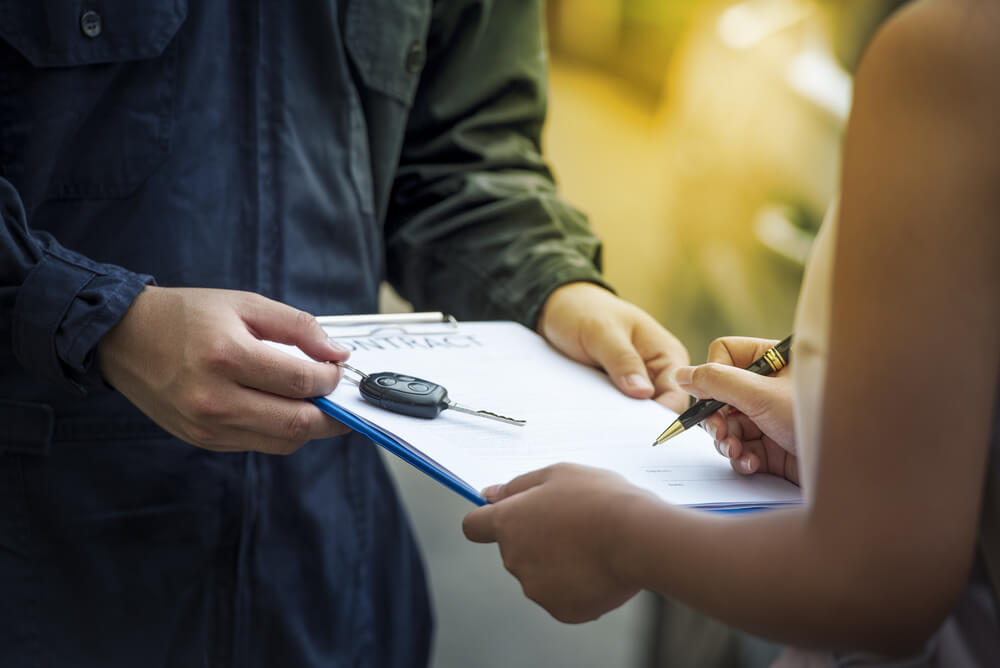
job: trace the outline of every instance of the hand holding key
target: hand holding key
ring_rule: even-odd
[[[437,417],[442,411],[449,408],[461,412],[522,427],[526,421],[503,416],[489,411],[469,408],[451,400],[445,388],[437,383],[395,372],[381,372],[367,374],[343,362],[337,362],[338,365],[361,376],[359,389],[364,399],[384,409],[401,414],[430,419]]]

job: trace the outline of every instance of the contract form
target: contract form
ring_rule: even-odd
[[[525,426],[513,426],[453,411],[442,411],[436,418],[426,419],[393,413],[365,401],[348,374],[332,393],[315,402],[323,409],[474,502],[485,503],[478,490],[554,463],[569,462],[611,470],[673,504],[721,509],[774,506],[801,502],[800,488],[783,479],[767,474],[744,476],[732,471],[728,460],[717,453],[709,436],[700,429],[692,429],[659,448],[649,448],[649,441],[678,414],[651,400],[636,400],[621,394],[604,373],[571,360],[552,348],[541,336],[515,322],[497,321],[423,326],[327,327],[326,332],[352,352],[348,364],[367,373],[391,371],[432,381],[444,386],[455,401],[526,420]],[[303,358],[298,349],[273,344]]]

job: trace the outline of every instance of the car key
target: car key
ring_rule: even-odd
[[[430,419],[437,417],[444,409],[451,409],[468,414],[495,420],[512,425],[523,426],[527,422],[494,413],[490,411],[473,409],[459,404],[450,399],[446,389],[437,383],[395,372],[382,372],[366,374],[355,368],[339,361],[338,365],[363,377],[358,385],[362,396],[366,400],[384,409],[401,414]]]

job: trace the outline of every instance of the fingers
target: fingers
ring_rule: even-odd
[[[714,340],[710,345],[706,362],[746,368],[778,342],[777,340],[747,337],[725,337]]]
[[[726,407],[705,420],[702,425],[714,440],[716,450],[721,455],[729,459],[732,467],[737,472],[743,474],[752,474],[760,470],[766,461],[766,449],[763,442],[764,435],[756,424],[744,414],[732,411],[731,407]]]
[[[657,396],[656,401],[677,413],[681,413],[689,407],[689,403],[690,396],[679,388],[668,390]]]
[[[337,436],[350,431],[346,426],[323,413],[317,406],[310,402],[267,395],[263,393],[254,393],[261,406],[259,413],[245,423],[247,427],[265,436],[292,443],[296,448],[312,440]]]
[[[495,504],[505,499],[542,484],[548,479],[552,472],[553,466],[533,471],[517,477],[505,484],[491,486],[483,490],[483,496],[491,504]],[[463,532],[470,541],[479,543],[496,542],[495,514],[496,510],[496,505],[487,505],[474,510],[463,519]]]
[[[747,371],[741,368],[714,363],[710,363],[695,367],[681,367],[676,371],[675,380],[682,389],[691,394],[700,398],[713,398],[731,406],[746,414],[753,415],[760,413],[762,404],[766,402],[769,394],[770,383],[774,379]]]
[[[303,312],[250,293],[212,289],[162,288],[143,293],[116,328],[101,342],[102,371],[112,374],[108,381],[167,431],[197,446],[215,450],[253,450],[288,454],[309,440],[342,434],[347,430],[301,398],[327,394],[337,385],[341,371],[333,365],[300,360],[275,349],[257,339],[265,338],[299,346],[312,357],[324,361],[346,359],[347,351],[331,344],[314,318]]]
[[[190,402],[185,415],[186,428],[180,437],[196,446],[219,451],[237,451],[252,450],[272,454],[289,455],[311,440],[334,437],[347,433],[350,429],[322,413],[314,404],[300,400],[283,398],[245,388],[237,388],[223,393],[206,393]]]
[[[560,351],[579,362],[595,365],[605,370],[616,387],[628,396],[642,399],[657,396],[665,404],[679,411],[685,408],[686,397],[670,379],[670,371],[675,365],[688,363],[688,355],[682,344],[653,318],[635,306],[622,300],[604,288],[585,282],[565,284],[554,291],[546,300],[539,318],[538,331]]]
[[[496,532],[494,524],[495,507],[491,505],[487,505],[478,508],[466,515],[462,523],[462,530],[467,539],[473,542],[480,543],[496,542]]]
[[[711,437],[717,441],[726,437],[728,433],[727,428],[727,422],[724,415],[725,407],[724,407],[701,422],[701,426]]]
[[[652,317],[643,314],[637,317],[633,338],[635,349],[643,360],[652,380],[657,400],[679,413],[689,407],[689,395],[678,386],[673,377],[674,369],[689,364],[690,359],[687,351],[675,336],[666,330]]]
[[[234,359],[221,361],[220,365],[229,364],[233,379],[242,385],[283,397],[299,399],[328,395],[336,387],[342,376],[342,369],[334,364],[307,361],[295,357],[256,340],[252,340],[243,348],[237,349],[232,355]]]
[[[731,467],[734,471],[743,475],[751,475],[758,472],[761,468],[761,457],[756,452],[763,452],[763,447],[761,446],[738,457],[734,457],[730,458]]]
[[[715,442],[717,452],[728,459],[733,460],[739,459],[743,452],[742,441],[732,437]]]
[[[654,393],[654,387],[648,375],[646,364],[633,344],[628,330],[622,326],[595,327],[588,333],[586,350],[597,364],[605,369],[614,384],[626,395],[636,398],[651,398]]]
[[[702,424],[711,436],[717,441],[721,441],[730,437],[740,440],[752,440],[761,438],[762,433],[758,425],[746,415],[734,409],[730,406],[725,406],[708,418],[704,420]]]
[[[797,485],[799,484],[798,461],[796,457],[790,454],[779,445],[766,437],[742,442],[743,452],[737,456],[731,453],[730,462],[734,471],[740,474],[747,475],[758,473],[767,473],[780,476]]]
[[[235,428],[226,431],[213,438],[207,439],[201,442],[194,442],[183,435],[179,435],[182,439],[207,450],[222,452],[238,452],[253,451],[271,455],[287,456],[295,453],[309,442],[281,438],[262,434],[244,429]],[[331,438],[345,434],[351,431],[348,427],[337,422],[330,418],[332,425],[328,431],[317,438]]]
[[[553,467],[550,466],[521,475],[502,485],[494,485],[483,490],[483,495],[485,499],[491,503],[496,503],[504,499],[542,484],[549,478],[552,473]]]
[[[257,389],[279,396],[298,399],[327,395],[335,388],[342,375],[340,368],[333,364],[323,364],[302,360],[275,349],[257,339],[265,339],[296,346],[312,358],[321,362],[346,360],[350,354],[346,349],[328,338],[316,319],[304,311],[255,295],[247,295],[237,305],[237,310],[253,337],[235,338],[208,351],[206,363],[246,387]]]
[[[764,454],[764,447],[760,437],[743,440],[744,436],[739,429],[740,428],[731,429],[727,435],[716,440],[715,445],[717,451],[729,460],[734,471],[743,474],[749,474],[756,473],[761,467],[761,461]]]
[[[240,314],[251,331],[259,338],[296,346],[312,358],[321,361],[343,361],[349,357],[349,351],[328,337],[313,315],[284,304],[252,294],[240,307]]]

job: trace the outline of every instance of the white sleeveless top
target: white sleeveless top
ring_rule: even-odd
[[[795,428],[800,478],[806,500],[811,501],[815,481],[816,447],[820,441],[822,421],[822,404],[828,358],[834,250],[836,245],[837,209],[835,204],[828,214],[815,241],[803,280],[796,311],[791,359],[795,361],[791,366],[795,400]]]
[[[802,284],[795,320],[791,370],[794,385],[796,442],[798,450],[800,479],[807,503],[812,500],[822,423],[822,408],[828,357],[832,299],[833,270],[838,220],[837,206],[833,205],[816,239]],[[931,638],[922,652],[910,658],[891,660],[865,653],[784,650],[772,668],[875,668],[982,668],[1000,666],[1000,623],[992,590],[988,583],[981,558],[977,558],[968,586],[958,606]]]

